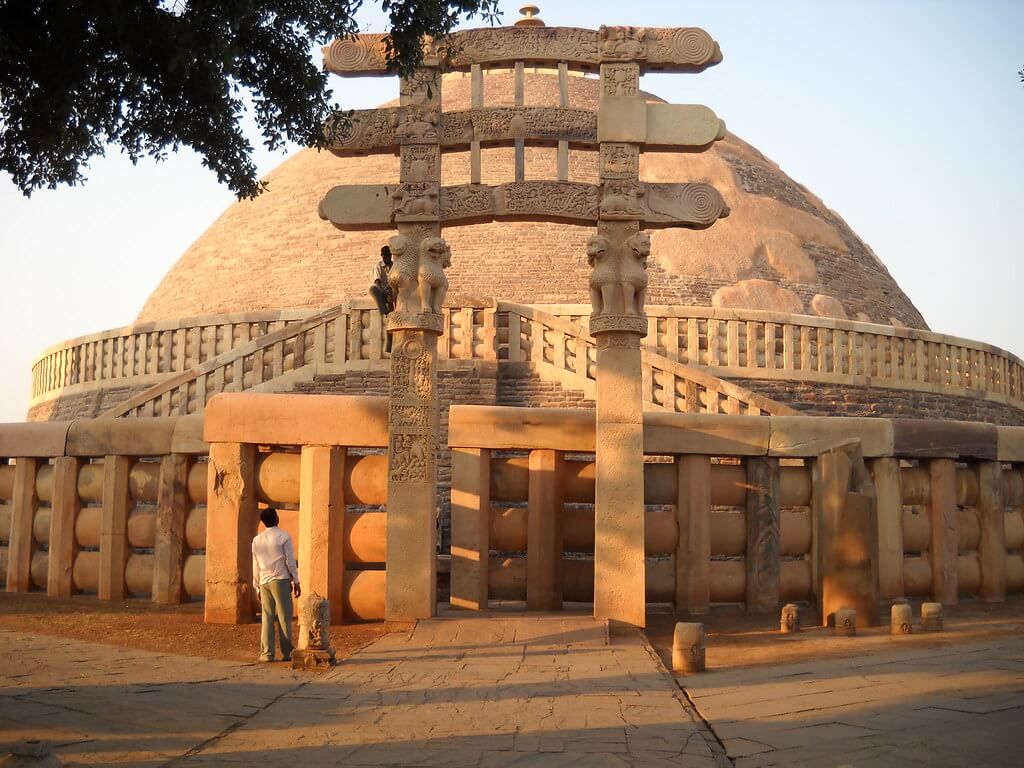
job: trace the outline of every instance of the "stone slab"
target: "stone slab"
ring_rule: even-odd
[[[0,424],[0,457],[54,457],[64,455],[67,441],[68,431],[73,422],[31,422],[27,423]]]
[[[603,98],[598,115],[597,137],[599,142],[617,142],[644,143],[647,135],[647,104],[642,98]]]
[[[893,419],[894,451],[900,458],[971,458],[996,460],[998,451],[998,434],[996,425],[981,423],[926,419]]]
[[[770,420],[764,417],[746,416],[667,413],[644,413],[644,449],[647,454],[707,454],[715,456],[754,456],[767,455],[770,441]]]
[[[997,460],[1004,462],[1024,462],[1024,427],[1011,427],[997,426]]]
[[[157,456],[171,452],[172,438],[178,417],[151,417],[149,418],[80,420],[72,423],[68,432],[66,451],[68,456],[97,457],[108,455]]]
[[[725,123],[710,109],[702,105],[692,105],[648,103],[646,107],[646,126],[645,149],[660,147],[669,149],[681,147],[699,148],[710,144],[725,137],[726,130]]]
[[[894,447],[893,421],[887,419],[871,418],[853,418],[835,417],[810,419],[804,416],[773,416],[768,418],[770,424],[769,455],[783,457],[814,457],[851,438],[860,439],[864,457],[892,456]]]
[[[203,439],[208,442],[231,442],[284,445],[338,445],[368,447],[385,447],[387,443],[388,407],[386,397],[241,393],[221,393],[212,398],[206,407]]]
[[[496,406],[453,405],[449,410],[448,447],[476,447],[502,450],[521,449],[544,449],[592,453],[595,449],[595,413],[592,409],[524,408]]]
[[[170,452],[180,454],[207,454],[209,449],[209,443],[203,440],[204,420],[204,414],[193,414],[179,417],[173,429]]]
[[[393,196],[399,185],[379,185],[344,185],[331,188],[320,202],[318,211],[319,217],[345,229],[376,228],[390,224],[392,220]]]

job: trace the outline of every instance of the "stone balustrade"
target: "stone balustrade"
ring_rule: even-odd
[[[200,317],[160,323],[148,323],[109,330],[65,341],[42,352],[32,364],[32,391],[33,403],[61,392],[85,391],[91,388],[120,384],[137,386],[155,383],[170,374],[185,372],[252,340],[300,321],[313,313],[306,310],[283,310]]]
[[[744,379],[876,387],[975,398],[1024,409],[1024,364],[1012,354],[991,345],[923,331],[815,317],[697,307],[649,306],[643,387],[648,408],[681,412],[786,415],[792,411],[742,385]],[[33,367],[33,410],[56,398],[99,390],[123,388],[122,402],[106,415],[181,415],[200,412],[209,398],[221,391],[270,391],[319,372],[387,368],[380,317],[370,301],[355,300],[323,312],[296,311],[229,316],[120,329],[73,340],[44,353]],[[588,331],[589,305],[530,306],[500,303],[446,308],[438,355],[441,367],[459,367],[460,361],[481,360],[533,364],[592,400],[596,395],[595,347]]]
[[[844,531],[835,529],[837,488],[822,462],[832,448],[855,440],[877,499],[877,546],[870,557],[878,572],[878,599],[932,596],[950,605],[963,595],[997,601],[1024,588],[1024,429],[945,421],[844,418],[715,416],[648,412],[644,421],[644,469],[646,601],[673,604],[679,612],[703,613],[711,602],[776,606],[786,601],[820,599],[832,565],[831,548]],[[594,579],[595,414],[586,410],[452,406],[449,418],[449,443],[453,453],[451,604],[479,610],[490,600],[526,600],[528,604],[592,600]]]
[[[301,582],[305,592],[323,595],[330,601],[332,624],[350,620],[376,620],[385,618],[387,515],[382,511],[349,508],[379,505],[387,503],[388,456],[371,452],[388,446],[388,398],[243,394],[234,393],[214,398],[206,409],[203,436],[209,444],[208,502],[210,511],[207,538],[205,618],[208,623],[244,623],[253,620],[255,604],[249,543],[258,531],[258,504],[264,499],[286,508],[280,512],[283,528],[293,535]]]
[[[1014,355],[993,345],[932,332],[845,320],[751,310],[730,310],[662,305],[647,307],[648,322],[647,351],[727,379],[769,379],[880,387],[976,397],[1024,408],[1024,362]],[[544,311],[585,327],[589,319],[590,305],[552,305],[543,307]]]
[[[45,589],[50,596],[65,597],[78,593],[91,593],[109,601],[141,596],[163,604],[203,598],[206,510],[206,445],[201,441],[202,418],[190,417],[133,422],[101,420],[0,425],[0,566],[7,592]]]
[[[111,600],[141,598],[163,603],[204,600],[207,591],[209,447],[203,439],[203,415],[137,420],[96,420],[0,425],[0,581],[10,593],[45,589],[50,596],[88,594]],[[334,449],[332,459],[344,465],[336,474],[346,505],[355,506],[342,516],[341,548],[346,571],[343,598],[338,604],[348,619],[371,620],[384,618],[386,515],[376,510],[386,502],[386,456]],[[278,507],[282,526],[302,548],[303,452],[300,444],[288,445],[283,442],[252,449],[250,492],[255,504],[271,504]],[[211,548],[215,559],[224,549],[216,527]],[[247,541],[241,568],[251,569]],[[255,515],[244,523],[256,528]],[[249,618],[255,606],[246,602]],[[330,398],[332,405],[348,399]]]
[[[343,620],[378,620],[385,615],[387,513],[386,401],[382,398],[234,395],[211,407],[204,416],[0,425],[0,576],[8,591],[44,589],[51,595],[96,594],[102,599],[210,600],[210,620],[251,620],[247,543],[259,504],[274,504],[300,552],[304,584],[327,580],[318,590],[340,589]],[[998,601],[1008,592],[1024,592],[1024,429],[943,421],[649,413],[644,426],[646,599],[697,613],[711,603],[751,603],[751,568],[761,575],[755,585],[770,602],[817,599],[821,588],[822,528],[828,490],[818,464],[828,447],[857,439],[877,498],[879,600],[905,596],[956,602],[962,595]],[[546,605],[592,600],[595,480],[593,411],[453,406],[448,427],[453,469],[451,599],[456,606],[479,607],[488,599],[537,600]],[[345,508],[341,529],[324,521],[324,505]],[[218,496],[207,512],[211,485],[240,491]],[[754,485],[774,490],[759,505],[749,491]],[[312,541],[341,556],[313,557]],[[210,473],[209,454],[222,471]]]

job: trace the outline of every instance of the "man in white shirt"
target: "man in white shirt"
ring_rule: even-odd
[[[292,621],[293,613],[292,594],[297,599],[301,593],[293,546],[290,535],[278,527],[279,518],[275,508],[269,506],[259,514],[265,529],[252,540],[253,570],[253,583],[260,596],[262,611],[261,654],[259,658],[260,662],[272,662],[275,655],[274,629],[275,621],[278,625],[282,655],[285,661],[289,660],[293,648],[292,635]]]

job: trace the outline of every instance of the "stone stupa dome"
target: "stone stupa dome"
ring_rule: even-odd
[[[706,231],[667,229],[653,231],[648,305],[683,305],[765,310],[840,318],[927,329],[921,315],[868,246],[833,211],[749,144],[731,134],[703,154],[653,152],[642,155],[641,178],[646,181],[704,181],[718,187],[733,213]],[[343,158],[307,149],[286,160],[268,175],[269,189],[256,200],[234,203],[178,260],[143,306],[137,321],[144,322],[269,309],[306,309],[328,307],[350,298],[365,298],[371,270],[391,230],[341,232],[317,216],[317,205],[328,189],[339,184],[398,182],[398,158],[390,155]],[[490,297],[527,304],[588,303],[585,243],[594,229],[570,224],[537,222],[494,222],[444,228],[454,256],[449,276],[451,304]],[[499,184],[513,179],[513,149],[484,148],[482,165],[483,183]],[[557,106],[559,82],[554,74],[535,72],[526,75],[526,105]],[[526,179],[555,178],[555,147],[526,148]],[[470,107],[470,77],[462,74],[446,75],[442,93],[446,111]],[[486,106],[513,105],[513,76],[506,72],[485,75]],[[592,77],[570,77],[570,107],[596,109],[599,82]],[[570,180],[597,183],[597,152],[573,150],[570,154]],[[469,152],[444,154],[442,184],[469,182]]]

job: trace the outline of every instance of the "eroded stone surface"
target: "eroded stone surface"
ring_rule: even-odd
[[[719,288],[712,298],[712,306],[719,308],[742,308],[794,313],[803,313],[803,303],[796,293],[769,281],[761,279],[740,280],[734,285]]]
[[[828,317],[842,319],[848,319],[845,310],[841,302],[834,297],[822,294],[815,294],[812,298],[810,304],[811,309],[814,314],[823,317]]]

